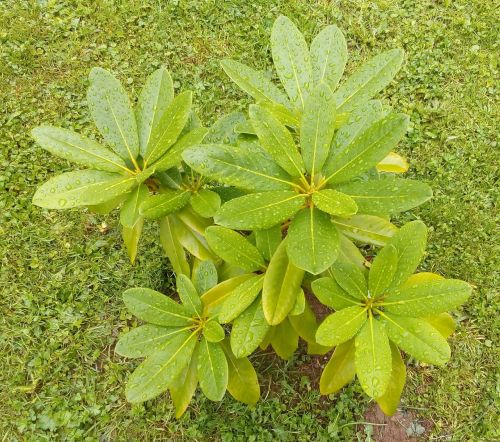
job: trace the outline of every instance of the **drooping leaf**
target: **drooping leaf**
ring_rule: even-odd
[[[108,214],[115,209],[128,198],[128,193],[124,193],[112,199],[99,204],[86,206],[90,212],[103,215]]]
[[[254,232],[256,240],[256,245],[258,249],[264,258],[269,261],[275,252],[280,243],[282,239],[280,225],[275,226],[267,229],[261,230],[255,230]]]
[[[313,40],[310,49],[310,53],[314,82],[316,85],[324,82],[330,87],[332,91],[336,88],[341,77],[344,71],[347,58],[347,45],[343,34],[339,28],[334,25],[326,26]]]
[[[246,122],[245,115],[240,112],[234,112],[229,114],[225,115],[220,118],[210,127],[206,136],[204,142],[208,144],[235,144],[239,135],[235,132],[236,125]]]
[[[307,196],[291,191],[271,191],[267,192],[251,194],[233,199],[224,204],[214,218],[215,223],[230,228],[248,230],[270,228],[288,219],[301,209],[305,202]]]
[[[332,277],[323,277],[312,282],[311,287],[315,295],[321,303],[334,309],[339,310],[354,306],[359,304],[359,300],[355,299],[342,289]]]
[[[265,318],[262,306],[261,299],[258,298],[239,316],[234,320],[230,336],[231,348],[234,354],[238,358],[246,357],[251,354],[261,343],[264,339],[270,327]]]
[[[137,223],[141,217],[139,210],[140,206],[147,197],[149,193],[148,186],[142,184],[138,186],[129,194],[120,211],[120,223],[124,226],[129,228],[133,228]]]
[[[336,217],[331,220],[335,225],[344,235],[353,240],[378,246],[384,246],[398,230],[388,219],[370,215],[362,215],[358,214],[346,219]]]
[[[182,153],[188,148],[201,143],[204,139],[207,133],[208,129],[203,127],[199,127],[188,132],[177,141],[173,145],[163,156],[154,163],[153,167],[156,172],[161,172],[180,165],[182,161]]]
[[[200,348],[198,358],[198,364],[197,368],[199,381],[201,389],[207,398],[213,401],[219,401],[224,397],[228,382],[228,363],[224,352],[219,344],[210,342],[204,338],[200,342]]]
[[[177,211],[186,205],[190,200],[192,193],[188,190],[167,190],[160,194],[155,195],[151,195],[140,205],[140,214],[146,218],[151,219],[157,219]]]
[[[191,312],[186,308],[159,292],[146,288],[133,288],[126,290],[123,294],[123,299],[129,311],[140,319],[155,325],[170,326],[186,326],[192,324],[192,319]]]
[[[285,360],[290,359],[293,354],[298,347],[298,335],[289,322],[288,318],[285,318],[285,320],[276,326],[270,342],[274,350],[278,356]]]
[[[185,254],[184,250],[174,234],[173,223],[173,218],[169,216],[162,218],[160,222],[160,242],[167,256],[174,271],[177,275],[181,274],[190,275],[190,267]]]
[[[152,128],[147,150],[144,154],[144,161],[145,165],[154,163],[164,155],[179,137],[189,118],[191,110],[192,98],[192,91],[185,91],[174,98],[165,110],[162,115],[156,126]]]
[[[448,313],[440,313],[439,315],[431,316],[424,319],[434,328],[446,339],[453,334],[456,328],[456,323],[452,316]]]
[[[310,87],[313,81],[311,62],[308,47],[303,36],[291,20],[284,16],[280,16],[276,20],[273,25],[271,36],[271,45],[273,60],[279,77],[287,93],[295,107],[302,109],[308,96]]]
[[[215,320],[211,320],[204,325],[203,331],[203,335],[209,342],[213,342],[215,343],[219,342],[223,340],[225,336],[225,332],[221,325],[217,322]]]
[[[332,266],[330,270],[332,275],[340,286],[347,294],[356,299],[361,300],[365,299],[367,294],[367,286],[364,273],[353,263],[345,261],[337,261]]]
[[[299,127],[300,121],[299,117],[301,113],[296,110],[293,110],[281,104],[274,102],[259,102],[259,105],[268,111],[280,122],[286,126],[290,127],[295,129]]]
[[[122,237],[127,250],[128,255],[130,260],[134,265],[137,254],[138,249],[138,245],[142,232],[144,220],[141,216],[137,221],[133,227],[122,226]]]
[[[38,188],[33,198],[33,204],[42,207],[52,209],[66,209],[81,206],[88,206],[100,204],[114,199],[130,190],[136,183],[135,178],[130,176],[124,176],[109,172],[94,170],[80,170],[61,174],[50,179]]]
[[[120,337],[115,348],[115,352],[124,357],[131,358],[139,358],[148,356],[160,350],[166,344],[177,335],[186,331],[187,327],[164,327],[151,324],[145,324],[132,330]]]
[[[350,196],[356,203],[360,212],[367,214],[393,214],[412,209],[428,200],[432,197],[432,190],[428,185],[419,181],[404,179],[382,179],[378,180],[358,181],[339,185],[336,189]]]
[[[336,103],[339,111],[346,112],[350,111],[360,104],[368,100],[388,85],[400,68],[403,60],[404,52],[400,49],[393,49],[377,55],[366,62],[355,71],[339,88],[335,94]]]
[[[287,128],[274,117],[272,113],[260,106],[256,105],[251,105],[249,109],[249,113],[252,120],[252,125],[255,130],[261,145],[265,149],[278,165],[288,172],[291,176],[298,177],[302,176],[305,169],[304,163],[290,132]]]
[[[139,96],[135,113],[141,154],[144,158],[147,151],[153,130],[159,123],[162,116],[174,97],[174,91],[172,79],[168,71],[163,66],[149,75]]]
[[[289,313],[289,317],[294,316],[300,316],[304,313],[306,302],[304,290],[302,290],[304,289],[300,290],[297,296],[296,301],[293,308],[292,309]],[[297,330],[293,323],[292,324],[296,330]],[[299,335],[301,334],[298,331]]]
[[[183,159],[192,169],[201,174],[222,183],[249,190],[261,191],[289,189],[292,185],[290,176],[274,162],[265,151],[255,146],[232,146],[207,144],[193,147],[185,150],[183,154]]]
[[[322,272],[332,265],[338,255],[339,249],[339,242],[337,230],[330,220],[329,215],[311,206],[302,210],[296,214],[289,228],[287,237],[288,243],[287,248],[289,259],[294,265],[315,275]]]
[[[304,275],[304,271],[298,268],[289,261],[286,241],[283,241],[278,248],[270,260],[264,279],[262,294],[262,300],[263,308],[266,319],[270,325],[275,325],[281,323],[292,309],[296,303],[297,296],[301,289],[301,285]]]
[[[331,157],[331,161],[327,163],[328,168],[324,168],[323,173],[329,183],[340,183],[345,182],[359,175],[373,167],[387,155],[399,142],[406,132],[408,124],[408,117],[403,114],[390,113],[390,114],[375,122],[360,134],[353,139],[350,144],[340,151],[336,151]]]
[[[301,151],[307,171],[313,176],[320,172],[328,155],[331,143],[335,130],[336,109],[332,91],[324,82],[315,87],[305,102],[304,112],[301,120],[300,129],[300,139]]]
[[[337,392],[354,379],[356,371],[355,366],[355,351],[354,338],[337,346],[331,358],[325,367],[321,375],[320,382],[320,393],[323,395],[332,394]]]
[[[384,159],[377,163],[376,167],[377,171],[382,172],[396,173],[398,174],[407,172],[409,165],[406,159],[400,155],[394,152],[390,152]]]
[[[391,343],[391,352],[392,362],[391,379],[385,393],[376,400],[379,406],[386,415],[391,416],[396,412],[405,383],[406,379],[406,367],[399,351],[395,345]]]
[[[393,278],[392,286],[397,287],[403,283],[413,274],[424,255],[427,241],[427,229],[424,223],[417,220],[408,223],[401,227],[388,243],[394,246],[398,253],[398,265]]]
[[[226,59],[221,62],[222,68],[231,79],[242,89],[254,98],[257,102],[275,102],[283,105],[288,108],[291,107],[288,99],[264,74],[253,69],[241,63],[231,60]]]
[[[155,397],[169,388],[175,379],[189,363],[197,342],[196,337],[196,333],[190,331],[186,331],[176,335],[173,339],[169,340],[167,344],[147,358],[132,374],[129,379],[126,386],[126,397],[128,401],[132,403],[143,402]]]
[[[229,295],[223,304],[218,315],[218,318],[221,323],[226,323],[230,322],[237,317],[248,307],[252,304],[262,290],[264,275],[254,275],[253,277],[247,280],[234,289]]]
[[[89,74],[90,84],[87,94],[87,99],[91,114],[98,128],[106,142],[114,151],[124,159],[135,160],[139,152],[139,141],[135,116],[128,96],[119,81],[109,72],[101,68],[93,68]]]
[[[368,270],[365,266],[366,260],[364,256],[355,244],[343,234],[339,232],[340,240],[340,248],[339,255],[337,259],[343,261],[348,261],[353,263],[364,272]]]
[[[211,226],[206,229],[205,235],[209,245],[216,254],[224,260],[249,272],[252,272],[264,268],[264,260],[258,249],[248,241],[245,237],[238,233],[225,227],[217,226]]]
[[[211,190],[207,189],[201,189],[192,196],[190,203],[193,209],[200,215],[207,218],[213,217],[219,209],[221,204],[221,200],[219,195]]]
[[[388,338],[383,326],[378,320],[370,316],[358,334],[355,339],[355,362],[356,372],[362,388],[370,397],[377,398],[383,395],[386,391],[391,378],[392,362],[391,351]]]
[[[33,137],[40,146],[49,152],[57,156],[87,167],[98,170],[121,173],[127,170],[126,164],[119,156],[92,140],[70,130],[45,125],[34,128],[31,133]]]
[[[196,347],[193,353],[191,360],[189,364],[172,383],[169,389],[172,400],[176,410],[175,417],[179,418],[184,414],[196,390],[198,384],[197,363],[198,356],[197,355],[199,347]]]
[[[217,285],[218,279],[217,269],[212,261],[195,259],[193,265],[192,276],[192,280],[197,292],[201,295]]]
[[[419,317],[438,314],[450,310],[459,306],[467,300],[471,293],[472,289],[470,285],[463,281],[452,279],[446,279],[408,285],[403,286],[397,289],[393,289],[389,295],[385,298],[384,305],[386,310],[396,314],[414,317]]]
[[[295,316],[289,315],[288,320],[298,335],[308,343],[308,354],[325,354],[332,348],[328,346],[322,346],[317,343],[315,337],[318,326],[317,320],[315,315],[306,299],[302,296],[303,290],[297,299],[303,298],[303,312]]]
[[[354,337],[367,320],[367,309],[360,306],[352,306],[338,311],[330,315],[320,324],[316,333],[316,340],[319,344],[327,346],[335,346],[347,341]]]
[[[239,401],[249,405],[255,405],[260,397],[260,387],[255,369],[246,357],[238,358],[234,355],[227,340],[224,340],[221,345],[227,357],[228,367],[228,380],[227,389],[234,398]]]
[[[183,248],[187,250],[190,254],[199,259],[206,260],[216,260],[216,257],[210,249],[204,237],[187,224],[176,215],[172,217],[173,225],[173,230],[176,238]]]
[[[382,320],[389,338],[400,348],[417,359],[430,364],[441,365],[447,362],[450,357],[451,351],[449,346],[444,337],[426,321],[423,319],[401,316],[385,312]]]
[[[358,207],[355,201],[350,196],[332,189],[323,189],[313,193],[312,198],[313,204],[325,213],[342,217],[349,217],[357,213]]]
[[[189,310],[192,315],[200,316],[202,311],[202,304],[199,295],[190,279],[185,275],[181,274],[176,277],[177,292],[184,307]]]
[[[389,244],[380,251],[373,261],[368,276],[368,287],[371,297],[378,297],[384,293],[391,284],[392,280],[398,264],[398,254],[397,250],[393,245]]]

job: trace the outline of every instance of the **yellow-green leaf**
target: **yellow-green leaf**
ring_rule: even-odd
[[[402,359],[399,351],[395,345],[391,343],[392,368],[391,375],[391,379],[385,393],[375,400],[386,415],[391,416],[396,412],[405,383],[406,379],[406,367]]]
[[[348,341],[343,343],[336,347],[329,362],[326,365],[321,375],[320,382],[320,393],[323,395],[332,394],[337,392],[354,379],[356,371],[355,368],[355,351],[354,338]]]
[[[312,198],[314,205],[324,212],[341,217],[349,217],[357,213],[358,207],[355,201],[350,196],[332,189],[324,189],[313,193]]]
[[[201,389],[207,398],[213,401],[218,401],[222,400],[226,390],[228,382],[228,363],[225,355],[219,343],[209,342],[204,336],[200,342],[197,367],[198,377]]]
[[[316,340],[319,344],[327,346],[335,346],[347,341],[356,335],[356,334],[367,320],[367,309],[360,306],[352,306],[338,311],[330,315],[320,324],[316,333]]]

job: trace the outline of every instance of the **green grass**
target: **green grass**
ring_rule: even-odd
[[[198,396],[184,418],[176,422],[170,400],[165,396],[133,408],[124,401],[124,381],[136,363],[119,358],[112,352],[117,336],[135,321],[126,312],[119,293],[138,284],[166,290],[173,278],[157,244],[155,227],[142,243],[138,265],[131,267],[121,246],[116,214],[104,218],[79,210],[60,212],[43,210],[30,204],[35,188],[51,176],[71,167],[35,146],[28,132],[36,125],[47,122],[94,134],[85,101],[87,74],[94,65],[112,70],[126,85],[134,98],[146,76],[162,63],[168,65],[177,89],[193,89],[197,109],[207,125],[216,115],[246,106],[248,99],[224,75],[217,60],[230,56],[258,68],[270,69],[269,35],[272,22],[282,12],[294,20],[310,39],[324,25],[335,22],[346,34],[350,51],[350,69],[366,57],[387,48],[401,46],[407,51],[406,65],[385,94],[386,101],[411,116],[411,130],[399,149],[412,162],[409,174],[427,182],[434,188],[435,198],[420,209],[399,218],[399,223],[419,217],[431,227],[430,244],[423,269],[466,280],[475,286],[473,297],[456,316],[460,326],[451,340],[453,357],[445,368],[409,365],[409,378],[401,403],[433,423],[429,440],[490,441],[500,438],[497,422],[498,300],[494,295],[498,282],[498,238],[495,234],[498,164],[496,124],[499,116],[496,85],[498,50],[494,1],[487,0],[273,1],[177,1],[99,0],[94,2],[5,0],[0,3],[0,347],[0,433],[5,441],[26,440],[258,440],[365,440],[359,423],[368,404],[357,385],[350,386],[334,399],[320,398],[302,364],[311,359],[300,354],[287,363],[267,354],[257,354],[253,360],[260,370],[263,400],[252,410],[227,397],[217,404]]]

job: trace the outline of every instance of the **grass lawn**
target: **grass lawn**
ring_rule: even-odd
[[[133,407],[124,400],[124,381],[138,362],[122,359],[112,352],[117,337],[136,321],[126,312],[120,294],[126,288],[140,285],[168,291],[173,275],[156,241],[156,232],[144,235],[137,266],[132,267],[121,247],[117,215],[101,217],[82,210],[48,211],[31,205],[34,189],[49,177],[71,168],[67,162],[57,159],[35,145],[28,132],[37,124],[48,123],[95,135],[85,101],[88,71],[95,65],[114,71],[135,98],[146,76],[163,63],[170,69],[177,89],[193,89],[197,111],[207,125],[216,115],[245,107],[250,101],[224,74],[217,61],[229,56],[260,69],[271,69],[269,39],[272,22],[281,12],[296,22],[310,40],[325,24],[335,23],[345,32],[350,51],[349,70],[370,55],[391,47],[404,47],[407,60],[397,79],[384,95],[388,103],[411,116],[411,129],[399,149],[412,163],[408,175],[429,183],[436,192],[433,201],[395,221],[401,223],[419,217],[430,226],[430,246],[422,269],[469,281],[476,288],[470,301],[455,315],[459,326],[451,341],[453,358],[445,368],[418,365],[409,360],[409,377],[401,404],[425,430],[423,440],[499,441],[497,371],[498,314],[499,250],[495,233],[498,166],[497,19],[493,0],[382,0],[376,1],[276,0],[114,0],[78,1],[46,0],[4,0],[0,2],[0,361],[0,437],[2,441],[87,440],[159,440],[290,441],[369,440],[374,430],[366,411],[371,405],[355,383],[333,398],[320,397],[316,389],[319,361],[300,353],[287,363],[261,352],[252,358],[261,374],[262,399],[253,410],[227,397],[219,404],[198,396],[182,420],[173,418],[173,408],[167,396]]]

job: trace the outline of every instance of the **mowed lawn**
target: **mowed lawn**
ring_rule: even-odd
[[[310,39],[325,25],[335,23],[345,32],[350,52],[348,71],[365,59],[387,48],[402,47],[406,50],[405,66],[383,96],[388,103],[411,117],[410,131],[398,150],[410,160],[409,176],[428,182],[436,193],[432,201],[394,221],[399,224],[420,217],[430,228],[428,253],[421,269],[468,281],[475,287],[471,300],[454,315],[459,325],[451,341],[453,356],[447,367],[437,368],[408,361],[409,375],[401,406],[415,418],[415,433],[424,428],[423,440],[498,441],[497,351],[499,306],[494,287],[498,287],[499,249],[495,233],[498,166],[498,17],[493,0],[414,0],[344,1],[196,0],[114,1],[4,0],[0,2],[0,433],[1,441],[86,440],[193,440],[290,441],[369,440],[374,430],[367,410],[371,405],[355,383],[333,398],[320,397],[316,388],[322,360],[309,357],[302,351],[284,363],[269,352],[260,352],[252,358],[261,375],[262,399],[252,410],[228,397],[216,404],[198,395],[181,421],[173,418],[173,408],[167,395],[141,405],[130,406],[124,399],[124,382],[138,362],[120,358],[112,352],[118,335],[137,323],[125,310],[120,293],[131,286],[146,286],[165,291],[172,287],[172,273],[156,241],[156,226],[150,225],[144,235],[137,264],[131,266],[122,247],[116,214],[101,217],[83,210],[51,211],[32,206],[31,199],[36,187],[54,174],[71,169],[68,162],[53,157],[34,144],[29,132],[42,122],[96,135],[86,105],[87,74],[94,65],[109,69],[121,79],[135,100],[146,76],[163,63],[170,69],[177,90],[192,89],[196,108],[206,125],[225,112],[245,108],[250,101],[223,73],[218,60],[231,57],[272,74],[269,43],[271,24],[279,14],[289,15]]]

